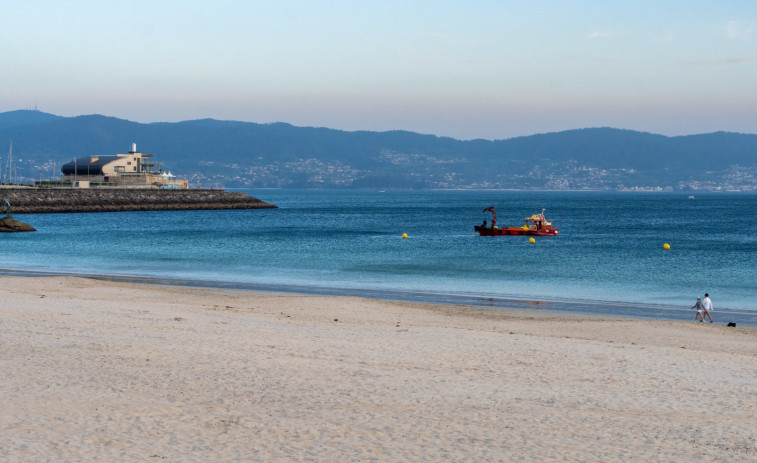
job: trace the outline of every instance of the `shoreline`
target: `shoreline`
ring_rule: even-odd
[[[757,433],[751,424],[756,410],[757,381],[752,363],[757,353],[757,337],[753,328],[514,310],[383,301],[347,296],[318,296],[128,283],[63,276],[33,278],[2,275],[0,279],[0,353],[2,412],[0,416],[0,447],[7,459],[17,461],[318,461],[325,462],[364,461],[747,461],[757,457]]]
[[[357,297],[386,301],[457,306],[485,307],[501,310],[523,310],[529,313],[546,312],[625,319],[672,321],[693,321],[695,312],[688,307],[680,307],[618,301],[606,301],[505,296],[383,289],[326,287],[282,284],[252,283],[130,275],[95,274],[51,271],[33,271],[6,269],[0,268],[0,276],[21,276],[28,277],[67,276],[107,281],[150,285],[212,289],[222,289],[269,293],[281,293],[316,296]],[[719,325],[725,325],[732,322],[739,326],[757,327],[757,311],[715,308],[713,315]]]

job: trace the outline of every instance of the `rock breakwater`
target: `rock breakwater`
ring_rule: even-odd
[[[19,232],[36,231],[36,229],[30,225],[16,220],[10,217],[6,217],[0,218],[0,232]]]
[[[50,188],[18,187],[18,188],[0,188],[0,199],[7,198],[12,206],[12,212],[16,214],[47,213],[140,211],[173,210],[237,209],[277,208],[278,207],[241,192],[231,192],[215,189],[192,189],[178,190],[156,189],[105,188]]]

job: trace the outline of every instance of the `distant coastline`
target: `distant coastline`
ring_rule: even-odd
[[[286,123],[264,124],[236,121],[200,120],[169,123],[143,124],[101,115],[66,117],[31,111],[0,112],[0,153],[12,142],[14,150],[25,162],[16,164],[15,178],[17,183],[59,177],[59,165],[73,158],[121,152],[126,143],[136,142],[159,154],[161,160],[194,186],[221,186],[234,188],[445,189],[593,190],[602,191],[628,190],[711,191],[757,191],[757,135],[725,132],[670,137],[650,133],[605,127],[577,129],[497,140],[459,140],[404,131],[371,132],[361,131],[349,132],[326,128],[298,127]]]

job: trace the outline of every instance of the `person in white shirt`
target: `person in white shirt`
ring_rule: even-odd
[[[705,296],[703,302],[704,314],[703,319],[704,321],[704,316],[705,317],[709,318],[710,322],[710,323],[714,323],[710,313],[712,310],[712,303],[710,298],[709,297],[708,293],[705,293]]]

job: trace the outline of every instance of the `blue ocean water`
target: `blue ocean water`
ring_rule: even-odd
[[[683,193],[471,191],[354,191],[242,190],[280,208],[268,210],[134,212],[118,213],[16,215],[39,230],[34,233],[1,234],[0,268],[7,272],[35,272],[94,275],[244,288],[359,295],[397,299],[512,306],[671,319],[692,319],[695,298],[709,292],[717,310],[742,323],[757,324],[757,235],[753,227],[757,211],[757,195],[742,193],[697,194],[693,200]],[[521,226],[524,218],[546,207],[546,215],[561,230],[558,237],[538,237],[532,245],[526,237],[479,237],[472,227],[491,217],[481,211],[495,205],[499,226]]]

